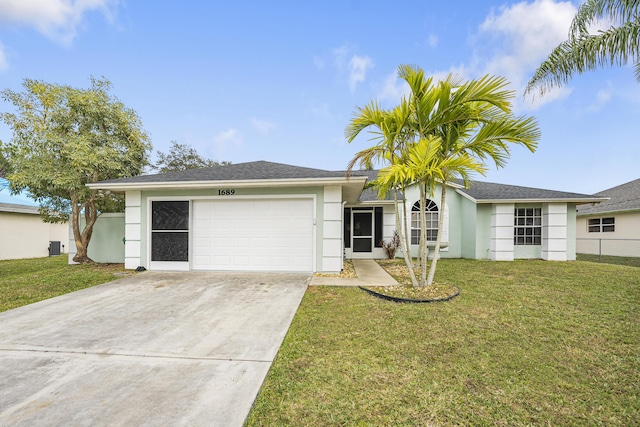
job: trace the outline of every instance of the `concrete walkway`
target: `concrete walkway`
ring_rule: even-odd
[[[309,274],[187,273],[147,272],[0,313],[0,426],[30,427],[35,426],[242,426],[290,324],[307,286]]]
[[[352,260],[358,278],[321,277],[315,276],[311,279],[310,286],[389,286],[398,285],[397,281],[384,270],[378,263],[373,260],[357,259]]]

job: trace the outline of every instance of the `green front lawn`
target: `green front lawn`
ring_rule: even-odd
[[[114,274],[124,272],[123,266],[119,264],[68,265],[68,259],[65,255],[54,257],[0,261],[0,312],[99,284],[116,279]]]
[[[377,299],[356,288],[309,287],[246,423],[251,426],[368,425],[489,425],[508,426],[549,425],[593,425],[622,426],[637,425],[640,418],[640,276],[637,268],[594,263],[529,261],[501,262],[462,260],[441,260],[435,279],[460,285],[463,293],[447,303],[399,304]]]

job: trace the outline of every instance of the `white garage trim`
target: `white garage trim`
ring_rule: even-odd
[[[148,207],[147,260],[151,270],[284,271],[316,271],[316,196],[312,194],[287,194],[281,195],[206,196],[183,198],[169,196],[149,198],[147,203]],[[152,203],[157,201],[189,201],[189,254],[187,262],[152,261]],[[213,221],[206,222],[206,215],[213,215]]]

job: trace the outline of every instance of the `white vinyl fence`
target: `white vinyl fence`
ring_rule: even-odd
[[[576,253],[583,254],[588,254],[602,256],[640,257],[640,239],[609,239],[587,238],[576,238]]]

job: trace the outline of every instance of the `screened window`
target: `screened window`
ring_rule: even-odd
[[[541,208],[516,208],[514,212],[514,245],[541,245],[542,227],[542,219]]]
[[[601,232],[615,232],[615,217],[609,217],[607,218],[597,218],[589,219],[588,224],[588,233]]]
[[[426,203],[425,215],[426,223],[426,231],[427,241],[436,241],[438,230],[438,214],[439,216],[438,208],[435,202],[427,198]],[[411,245],[417,245],[420,241],[420,201],[418,201],[412,206],[411,219]]]
[[[189,201],[153,201],[151,206],[152,210],[151,219],[151,261],[188,261],[189,233]]]

